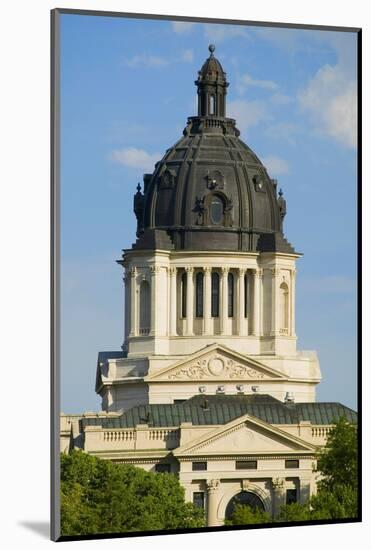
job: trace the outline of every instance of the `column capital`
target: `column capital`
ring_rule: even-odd
[[[296,276],[296,270],[295,268],[291,270],[291,273],[293,280]]]
[[[150,271],[152,276],[156,276],[160,271],[161,267],[157,265],[151,265],[150,267]]]
[[[211,274],[212,270],[213,269],[209,266],[205,266],[204,268],[203,266],[203,270],[205,274]]]
[[[278,277],[280,273],[280,268],[276,267],[270,269],[272,277],[273,278]]]
[[[272,479],[272,486],[273,490],[279,492],[284,490],[286,485],[286,481],[285,478],[279,477]]]
[[[244,277],[245,274],[247,270],[247,268],[241,267],[238,268],[239,277]]]
[[[186,265],[185,270],[188,273],[186,274],[190,274],[192,275],[194,271],[194,267],[192,266],[187,266]]]
[[[220,485],[220,480],[218,479],[211,479],[206,482],[207,491],[209,492],[213,492],[218,490]]]
[[[136,277],[137,271],[136,267],[131,267],[130,269],[130,273],[131,277],[134,277],[132,278]]]
[[[170,277],[174,277],[175,276],[177,272],[177,268],[175,266],[171,266],[170,268],[169,266],[169,271]]]
[[[262,274],[263,270],[260,268],[255,268],[253,271],[253,273],[254,277],[258,278],[262,278]]]
[[[227,277],[230,270],[230,267],[228,266],[224,266],[220,269],[222,269],[222,275],[223,277]]]

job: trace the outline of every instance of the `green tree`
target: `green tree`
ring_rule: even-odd
[[[337,421],[329,432],[326,445],[318,454],[316,471],[321,477],[317,485],[318,491],[306,505],[292,504],[281,507],[279,521],[299,521],[324,519],[328,520],[335,519],[356,518],[358,514],[358,461],[357,428],[343,417]]]
[[[97,533],[116,533],[134,531],[204,527],[204,511],[184,501],[184,490],[175,474],[155,474],[130,465],[117,464],[91,456],[81,451],[74,451],[69,455],[61,454],[61,531],[63,535],[73,535]]]
[[[257,508],[255,509],[249,505],[243,504],[237,504],[234,509],[231,518],[225,521],[225,525],[247,525],[256,524],[271,523],[272,519],[270,515],[266,512]]]
[[[310,519],[310,511],[309,504],[304,505],[297,503],[293,503],[281,506],[280,512],[277,521],[281,522],[302,521],[306,521]]]
[[[321,480],[318,485],[319,489],[327,489],[332,490],[335,486],[344,485],[357,488],[358,480],[358,461],[357,430],[355,425],[351,424],[342,416],[328,434],[326,446],[319,454],[317,461],[317,471],[321,473]]]

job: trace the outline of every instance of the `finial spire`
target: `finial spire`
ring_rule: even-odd
[[[220,62],[214,55],[215,48],[215,44],[209,44],[208,48],[210,55],[206,60],[198,74],[198,78],[195,82],[198,89],[198,116],[208,116],[225,117],[226,107],[226,102],[225,98],[227,91],[228,83],[226,79],[226,75]]]

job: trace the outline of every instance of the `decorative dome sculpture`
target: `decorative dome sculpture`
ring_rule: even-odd
[[[195,82],[198,95],[198,115],[189,117],[181,139],[170,148],[156,165],[153,174],[144,174],[144,193],[139,189],[135,196],[134,210],[137,217],[137,241],[132,248],[197,251],[210,250],[293,253],[294,249],[284,238],[282,230],[282,199],[277,199],[277,181],[270,178],[265,167],[253,151],[242,141],[234,119],[226,117],[226,98],[228,83],[221,64],[214,56],[215,46],[209,45],[210,55],[203,65]]]

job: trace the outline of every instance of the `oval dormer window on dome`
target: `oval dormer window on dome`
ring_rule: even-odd
[[[224,211],[224,206],[223,202],[219,196],[215,195],[214,195],[211,202],[210,209],[210,219],[212,224],[217,225],[222,225],[223,223]]]

